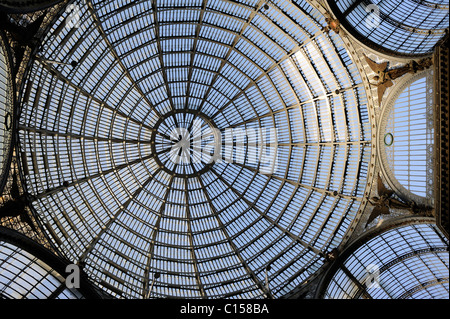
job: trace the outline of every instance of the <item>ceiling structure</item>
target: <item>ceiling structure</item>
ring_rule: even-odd
[[[67,275],[66,270],[69,263],[61,259],[29,238],[8,228],[0,227],[0,270],[1,299],[82,299],[99,298],[99,294],[89,283],[85,277],[80,277],[77,289],[66,285],[66,279]]]
[[[86,262],[85,271],[96,281],[117,287],[113,292],[132,299],[146,296],[154,273],[162,273],[153,287],[152,296],[203,297],[241,296],[250,298],[268,296],[281,297],[314,273],[324,262],[325,253],[339,244],[358,210],[366,184],[370,136],[366,96],[356,68],[338,35],[324,32],[325,18],[308,3],[288,3],[201,1],[190,2],[188,6],[164,0],[152,7],[149,2],[118,3],[114,1],[88,4],[78,3],[80,14],[79,28],[61,28],[57,22],[44,40],[28,81],[32,87],[23,107],[19,126],[28,191],[39,199],[32,204],[47,225],[61,240],[59,247],[71,260]],[[165,142],[172,129],[194,120],[210,122],[224,135],[227,129],[276,129],[278,140],[278,169],[271,175],[261,173],[262,162],[221,160],[209,165],[202,163],[178,164],[170,159],[170,151],[164,152]],[[270,264],[271,292],[262,284]],[[56,65],[46,61],[78,62],[77,66]],[[247,155],[250,141],[246,140],[243,147]],[[233,145],[233,154],[240,151]]]
[[[39,31],[39,43],[26,52],[23,64],[14,56],[18,89],[14,128],[15,156],[12,163],[21,181],[21,190],[28,212],[52,251],[65,260],[80,265],[91,283],[110,297],[133,299],[158,298],[283,298],[304,296],[302,289],[321,277],[336,260],[336,254],[352,239],[359,236],[370,212],[369,197],[373,195],[377,173],[377,118],[381,104],[371,80],[373,74],[365,59],[366,47],[358,46],[347,32],[348,24],[342,23],[342,28],[329,10],[334,7],[318,1],[224,1],[220,0],[164,1],[80,1],[65,2],[48,10]],[[404,55],[425,55],[445,33],[437,31],[425,37],[430,44],[425,51],[404,52],[401,47],[385,47]],[[448,270],[448,250],[444,259],[442,271]],[[40,19],[38,14],[29,18],[29,25]],[[368,5],[363,1],[356,1],[352,10],[359,6]],[[448,292],[448,275],[441,288]],[[14,184],[10,176],[6,191]],[[367,244],[360,254],[367,254]]]
[[[445,0],[430,1],[408,0],[396,0],[392,1],[380,0],[340,0],[336,1],[327,1],[340,22],[356,37],[364,44],[373,48],[380,52],[395,55],[411,56],[424,55],[431,53],[439,40],[448,33],[449,2]],[[368,28],[366,24],[374,24],[375,28]]]
[[[430,219],[422,218],[414,221],[398,222],[395,226],[391,224],[366,234],[366,240],[360,240],[340,256],[343,260],[336,263],[336,267],[327,275],[333,277],[327,282],[328,286],[322,292],[325,298],[338,299],[448,299],[449,284],[448,269],[449,262],[448,245],[448,239],[444,237],[434,224],[430,224]]]
[[[9,163],[11,159],[11,154],[9,145],[11,144],[11,140],[13,129],[13,82],[11,66],[11,55],[4,45],[3,35],[0,35],[2,37],[2,41],[0,41],[0,101],[1,105],[0,110],[0,117],[4,120],[4,124],[0,130],[0,193],[2,193],[8,171]]]

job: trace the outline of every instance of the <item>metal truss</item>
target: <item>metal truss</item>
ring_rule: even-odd
[[[328,1],[328,4],[337,18],[344,27],[349,32],[365,45],[380,52],[396,56],[417,56],[430,54],[437,42],[448,34],[449,18],[449,6],[447,1],[422,1],[418,0],[398,1],[379,1],[375,2],[368,0],[340,0],[338,1]],[[409,15],[403,14],[409,11]]]
[[[382,299],[387,298],[391,299],[420,298],[433,299],[448,298],[448,241],[434,224],[418,224],[413,222],[409,225],[403,223],[394,228],[389,227],[376,236],[368,236],[366,242],[357,244],[344,253],[332,272],[332,279],[327,283],[323,297],[335,299],[343,298],[358,299],[362,298],[369,299]]]
[[[12,73],[13,68],[12,57],[7,41],[6,37],[2,31],[0,33],[0,97],[1,101],[0,108],[0,119],[2,119],[0,124],[0,194],[2,194],[8,176],[12,153],[12,142],[14,127],[13,129],[14,120],[13,122],[14,114],[13,110],[14,106],[14,82],[12,77],[13,71]]]
[[[88,280],[84,274],[80,274],[79,280],[80,286],[77,288],[69,289],[66,285],[65,279],[68,262],[58,257],[53,253],[29,238],[11,229],[0,227],[0,266],[2,270],[1,275],[0,296],[3,299],[96,299],[101,298],[101,296]]]
[[[325,29],[325,19],[317,9],[305,1],[247,1],[243,3],[216,0],[168,1],[135,1],[121,5],[114,1],[73,1],[78,15],[77,28],[63,25],[74,16],[65,11],[44,38],[37,57],[30,66],[20,107],[19,132],[22,171],[28,192],[34,197],[33,207],[55,244],[66,257],[85,265],[84,270],[94,282],[114,296],[124,298],[180,297],[185,298],[278,298],[287,294],[322,267],[328,252],[339,245],[357,214],[364,197],[371,151],[371,136],[366,96],[361,77],[339,35]],[[168,160],[169,131],[178,126],[189,128],[196,117],[217,130],[272,128],[278,131],[278,169],[271,174],[261,173],[262,163],[253,163],[245,156],[242,162],[219,162],[212,164],[171,164]],[[244,149],[249,150],[252,141],[244,140]],[[269,287],[264,283],[268,275]]]

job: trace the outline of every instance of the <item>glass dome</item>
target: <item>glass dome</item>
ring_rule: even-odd
[[[34,197],[33,208],[57,248],[70,260],[85,264],[85,271],[95,283],[114,296],[122,298],[261,298],[282,297],[313,275],[324,264],[326,253],[340,244],[359,211],[367,181],[371,147],[367,100],[361,77],[340,36],[324,30],[325,18],[319,10],[306,1],[164,1],[142,1],[74,1],[54,22],[30,68],[19,121],[21,165],[28,192]]]
[[[0,299],[71,299],[100,298],[97,292],[89,283],[85,278],[80,276],[79,282],[70,282],[74,287],[68,287],[65,279],[72,280],[68,276],[70,273],[67,263],[42,246],[31,240],[27,237],[15,231],[0,226]]]
[[[349,31],[365,44],[380,51],[385,51],[390,54],[403,55],[425,55],[431,53],[439,40],[448,35],[449,25],[449,0],[429,0],[425,1],[413,0],[362,0],[358,1],[346,0],[328,1],[328,3],[340,21]]]
[[[349,254],[335,272],[325,292],[325,298],[336,299],[449,299],[449,264],[448,241],[434,224],[421,223],[416,225],[409,225],[397,227],[389,230],[361,245],[353,252]]]

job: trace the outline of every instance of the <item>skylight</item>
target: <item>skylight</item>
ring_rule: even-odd
[[[86,272],[94,282],[114,296],[124,298],[171,297],[194,298],[251,298],[282,297],[310,277],[323,265],[325,254],[340,243],[358,212],[366,185],[371,146],[367,102],[362,80],[339,35],[323,31],[326,18],[306,1],[208,1],[134,1],[74,1],[77,23],[67,26],[69,12],[63,13],[47,35],[32,68],[27,83],[31,93],[22,104],[19,131],[23,170],[29,192],[37,198],[33,206],[58,248],[72,261],[83,261]],[[224,142],[214,144],[221,149],[229,145],[233,158],[228,161],[225,153],[200,160],[198,150],[188,142],[197,135],[191,130],[197,122],[205,136],[222,137]],[[266,155],[270,165],[250,158],[258,130],[268,132],[257,150]],[[184,155],[192,155],[190,163],[182,160]],[[227,145],[226,135],[236,134]],[[180,132],[177,128],[185,128],[191,135]],[[269,288],[265,283],[266,273],[269,278]],[[198,145],[206,147],[208,139]]]

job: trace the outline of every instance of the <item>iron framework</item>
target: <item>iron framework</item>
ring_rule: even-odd
[[[0,265],[1,269],[0,278],[0,299],[99,299],[101,295],[88,280],[84,274],[80,276],[79,288],[68,288],[66,284],[67,271],[68,262],[58,257],[52,252],[29,238],[13,230],[6,228],[0,226]]]
[[[15,87],[12,75],[12,57],[4,33],[0,31],[0,194],[2,194],[9,171],[9,166],[11,161],[12,149],[12,141],[14,129],[13,127],[14,123],[13,119],[14,117],[14,103],[15,99],[14,97]]]
[[[339,35],[325,29],[326,21],[321,11],[305,1],[244,1],[195,0],[183,2],[166,1],[74,1],[68,12],[63,12],[45,37],[34,61],[30,64],[20,108],[19,143],[21,166],[27,191],[34,196],[33,209],[58,248],[67,258],[85,265],[84,270],[95,283],[116,297],[129,298],[181,297],[186,298],[280,298],[314,274],[326,262],[326,253],[339,245],[359,212],[364,195],[371,156],[371,130],[363,81],[356,66]],[[258,129],[262,127],[276,129],[278,138],[278,169],[272,174],[261,174],[261,163],[221,161],[202,169],[187,165],[182,172],[176,165],[168,168],[154,132],[172,113],[174,120],[184,123],[196,115],[223,132],[230,128]],[[264,284],[268,275],[269,285]]]
[[[448,299],[449,293],[449,268],[448,240],[436,226],[432,218],[416,217],[403,217],[389,222],[385,225],[374,229],[353,242],[339,257],[324,278],[319,293],[322,298],[341,299]]]
[[[405,1],[395,0],[396,1],[378,0],[374,1],[368,0],[339,0],[337,1],[328,1],[328,4],[344,28],[357,38],[360,42],[377,51],[395,56],[418,56],[431,54],[439,40],[448,35],[449,21],[449,4],[447,0],[429,1],[409,0]]]

